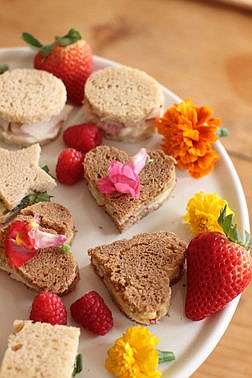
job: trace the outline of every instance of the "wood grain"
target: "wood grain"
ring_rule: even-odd
[[[251,220],[252,196],[251,188],[252,178],[252,39],[252,13],[240,9],[206,1],[154,0],[99,0],[85,1],[81,0],[69,1],[2,0],[0,10],[0,47],[24,46],[20,36],[23,31],[31,32],[44,42],[49,42],[54,35],[65,33],[71,27],[77,28],[90,43],[95,54],[145,70],[182,98],[192,97],[197,105],[209,105],[214,111],[214,115],[222,118],[222,125],[229,129],[231,135],[222,141],[232,159],[240,177],[247,199]],[[233,319],[224,336],[214,351],[199,369],[193,374],[192,378],[213,378],[217,377],[240,378],[251,377],[252,361],[250,352],[252,348],[252,285],[243,294]]]

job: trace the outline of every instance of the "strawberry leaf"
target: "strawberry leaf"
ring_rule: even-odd
[[[25,32],[21,34],[21,36],[23,40],[33,48],[39,49],[43,47],[43,45],[34,37],[29,33]]]
[[[56,44],[60,45],[61,46],[65,46],[76,42],[82,38],[80,33],[76,30],[74,29],[70,29],[68,33],[65,36],[61,37],[56,36],[55,38]]]
[[[242,246],[244,246],[248,251],[252,244],[252,238],[250,234],[246,231],[245,232],[245,241],[244,239],[237,229],[237,225],[233,223],[233,214],[226,215],[226,207],[225,205],[224,209],[221,209],[219,218],[218,219],[218,223],[222,228],[225,234],[229,240]]]

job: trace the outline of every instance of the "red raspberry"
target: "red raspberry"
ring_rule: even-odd
[[[83,167],[84,155],[80,152],[72,148],[66,148],[59,155],[56,167],[56,173],[58,181],[63,184],[70,185],[75,183],[83,177],[84,169]]]
[[[83,152],[87,152],[94,148],[102,143],[102,135],[98,128],[95,124],[85,123],[83,124],[71,126],[66,129],[63,134],[63,139],[66,145],[70,147],[74,148]]]
[[[65,307],[61,299],[57,294],[49,292],[42,292],[35,297],[32,305],[32,309],[30,315],[30,320],[37,322],[44,322],[49,323],[53,325],[55,324],[66,325],[67,323],[67,312]]]
[[[73,303],[70,307],[71,314],[74,320],[85,328],[99,335],[105,335],[113,326],[113,320],[111,312],[104,302],[103,298],[95,291],[90,291]]]

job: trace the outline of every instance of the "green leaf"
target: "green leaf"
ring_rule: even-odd
[[[16,207],[11,210],[11,212],[15,213],[15,212],[24,207],[27,206],[40,202],[48,202],[51,200],[52,196],[51,196],[46,192],[34,192],[36,193],[32,193],[24,197],[21,201]]]
[[[81,372],[83,368],[82,363],[82,355],[80,354],[79,353],[76,357],[75,363],[74,370],[72,374],[73,377],[77,374]]]
[[[74,43],[82,38],[80,33],[76,30],[74,29],[70,29],[68,33],[64,36],[62,37],[56,36],[55,39],[56,43],[61,46],[65,46]]]
[[[27,43],[32,47],[38,49],[42,48],[44,46],[34,37],[29,33],[25,32],[24,31],[21,36],[23,40]]]
[[[42,58],[45,59],[47,55],[50,55],[48,54],[52,51],[55,44],[54,43],[50,43],[52,44],[49,44],[42,46],[40,50],[42,55]]]
[[[0,74],[2,74],[8,70],[9,70],[9,65],[7,64],[3,64],[5,65],[0,66]]]
[[[219,127],[216,133],[219,137],[225,137],[229,135],[229,131],[225,128]]]
[[[71,249],[70,245],[66,243],[67,244],[64,244],[60,246],[60,250],[65,253],[70,253],[71,251]]]
[[[225,234],[229,240],[242,246],[244,246],[248,251],[252,244],[252,237],[246,230],[245,233],[245,240],[244,238],[238,230],[237,228],[237,224],[233,224],[233,214],[226,215],[226,206],[225,205],[224,209],[221,209],[219,218],[218,219],[218,223],[222,228]]]
[[[175,360],[175,356],[173,352],[167,351],[162,351],[158,350],[158,362],[159,364],[162,363],[169,361]]]

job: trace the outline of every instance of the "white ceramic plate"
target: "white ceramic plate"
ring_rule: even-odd
[[[184,224],[182,220],[187,202],[196,192],[203,191],[207,193],[215,192],[227,200],[236,215],[236,221],[241,229],[249,229],[249,220],[245,197],[239,179],[230,159],[222,145],[217,141],[215,148],[221,157],[211,174],[199,180],[194,180],[185,172],[177,170],[177,187],[171,199],[158,210],[150,214],[122,235],[117,230],[109,216],[100,209],[90,195],[84,181],[69,187],[60,185],[53,191],[54,201],[65,205],[72,212],[78,232],[73,244],[73,252],[77,259],[80,269],[81,280],[74,292],[62,299],[69,310],[70,304],[86,292],[93,289],[100,293],[111,310],[114,318],[114,327],[106,336],[95,336],[82,328],[79,349],[83,356],[84,369],[80,377],[93,378],[104,378],[112,376],[105,370],[104,363],[108,349],[119,336],[133,323],[124,316],[113,303],[102,283],[90,266],[87,251],[89,247],[110,242],[123,237],[130,237],[140,232],[146,231],[169,230],[177,233],[179,237],[189,241],[192,236],[188,225]],[[170,316],[163,318],[158,325],[149,326],[151,332],[160,338],[159,349],[173,351],[177,357],[174,362],[164,364],[160,366],[164,377],[177,378],[186,378],[194,372],[211,352],[220,339],[227,327],[236,308],[239,298],[237,298],[222,311],[208,319],[197,322],[190,321],[184,316],[185,278],[173,288]],[[7,345],[7,338],[12,328],[12,322],[16,319],[28,319],[32,301],[36,293],[8,277],[6,273],[0,271],[0,362]],[[10,68],[19,67],[31,67],[33,54],[29,49],[24,48],[0,49],[0,65],[8,63]],[[57,140],[42,149],[41,162],[46,162],[54,175],[58,153],[65,147],[60,136]],[[82,108],[76,108],[71,115],[70,119],[66,126],[81,123],[84,119]],[[163,87],[167,107],[181,100],[167,89]],[[120,143],[113,143],[118,147],[124,149],[130,154],[137,152],[140,146]],[[115,63],[95,56],[95,68],[98,69]],[[148,148],[159,147],[160,139],[157,137],[140,145]],[[74,324],[69,316],[69,325]]]

